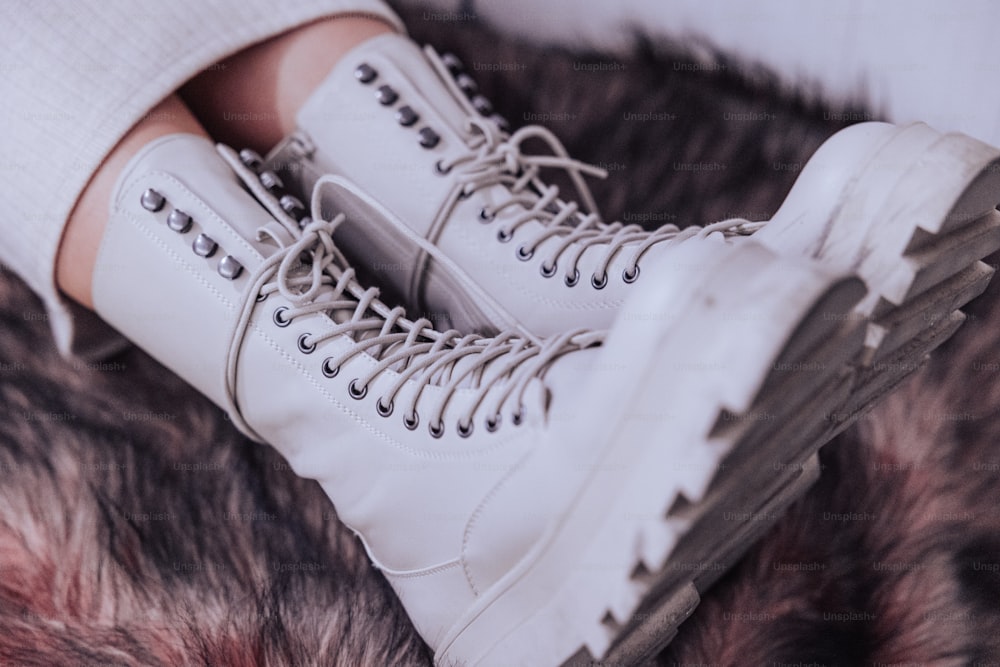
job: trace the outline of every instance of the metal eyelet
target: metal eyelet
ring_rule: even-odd
[[[506,243],[510,241],[513,237],[513,233],[508,231],[504,229],[499,229],[497,235],[497,240],[502,243]]]
[[[348,392],[351,397],[357,400],[363,399],[367,394],[368,388],[365,386],[359,389],[356,384],[359,378],[355,378],[355,379],[351,381],[348,387]]]
[[[489,210],[485,207],[481,208],[478,216],[481,222],[487,223],[492,222],[495,218],[495,213]]]
[[[273,321],[276,326],[281,327],[287,327],[290,323],[291,319],[286,319],[282,314],[288,310],[288,307],[282,306],[276,309],[273,314]]]
[[[512,418],[512,425],[518,426],[522,424],[524,420],[525,409],[523,405],[518,408],[517,412],[513,413]]]
[[[485,427],[488,432],[495,432],[499,429],[502,417],[499,413],[491,417],[486,418],[485,423]]]
[[[529,261],[533,256],[534,250],[528,250],[523,246],[519,246],[516,251],[516,256],[519,260],[524,261]]]
[[[607,285],[608,281],[606,272],[599,280],[596,275],[592,275],[591,280],[591,284],[593,288],[598,290],[602,289]]]
[[[376,410],[378,414],[382,417],[387,418],[392,414],[394,407],[394,403],[390,401],[387,407],[382,402],[381,396],[376,403]]]
[[[321,370],[324,376],[328,378],[333,378],[337,376],[340,370],[340,366],[332,367],[330,365],[333,360],[333,357],[327,357],[323,362],[321,366]]]
[[[299,351],[305,354],[309,354],[313,352],[316,348],[316,343],[306,342],[310,334],[304,332],[298,339],[297,344]]]
[[[580,278],[580,274],[578,270],[574,270],[573,276],[568,276],[564,278],[565,285],[568,287],[572,287],[578,284]]]
[[[442,175],[446,175],[451,172],[452,166],[445,166],[444,161],[439,159],[435,163],[435,170],[437,174]]]
[[[265,301],[268,297],[269,295],[262,292],[256,296],[256,297],[255,301],[259,303]]]
[[[471,421],[467,424],[462,424],[460,421],[457,426],[457,432],[460,437],[465,438],[469,437],[473,431],[473,424]]]
[[[557,265],[548,266],[543,262],[540,266],[540,272],[542,276],[546,278],[550,278],[554,276],[557,271]]]
[[[437,424],[429,424],[428,427],[430,433],[432,437],[437,438],[441,438],[444,434],[445,428],[443,423],[439,421]]]
[[[638,264],[634,268],[634,272],[630,273],[627,268],[623,270],[622,277],[624,282],[628,284],[635,282],[639,276],[640,270]]]
[[[404,415],[403,420],[404,426],[409,430],[414,430],[418,427],[419,423],[419,417],[418,413],[414,411],[411,415]]]

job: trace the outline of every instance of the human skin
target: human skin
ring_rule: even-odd
[[[65,294],[87,308],[93,309],[92,278],[97,255],[107,221],[111,197],[119,175],[134,155],[150,142],[161,136],[182,132],[198,134],[241,148],[248,147],[264,153],[295,128],[295,114],[342,56],[355,46],[372,37],[393,30],[388,24],[373,18],[345,16],[325,19],[302,26],[250,47],[205,70],[158,104],[123,137],[98,168],[79,197],[67,221],[56,260],[56,283]],[[226,120],[235,112],[252,120]]]

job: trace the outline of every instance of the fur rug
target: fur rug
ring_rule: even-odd
[[[53,347],[41,305],[17,278],[7,270],[0,273],[0,598],[0,663],[14,665],[428,665],[431,659],[390,590],[314,483],[297,479],[273,450],[244,441],[217,408],[136,349],[93,365],[61,359]],[[1000,664],[1000,453],[994,450],[1000,431],[1000,285],[972,304],[970,323],[897,393],[823,451],[824,475],[820,481],[706,598],[659,661],[663,665],[900,664]],[[406,11],[413,36],[459,54],[501,111],[518,126],[541,119],[562,138],[573,155],[608,167],[612,177],[594,186],[609,215],[638,221],[686,224],[734,216],[763,218],[775,210],[807,157],[856,110],[829,110],[811,102],[778,97],[764,75],[752,84],[732,77],[723,63],[709,72],[678,55],[642,44],[628,61],[541,51],[497,39],[479,26],[438,21]]]

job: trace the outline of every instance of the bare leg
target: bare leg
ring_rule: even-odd
[[[239,147],[249,147],[261,152],[269,150],[294,128],[297,111],[345,53],[367,39],[395,29],[376,19],[352,17],[335,17],[310,24],[244,50],[194,78],[178,92],[215,139]]]
[[[158,137],[179,132],[185,132],[205,135],[205,131],[176,95],[171,95],[158,105],[125,136],[107,157],[83,191],[67,221],[56,262],[56,281],[61,290],[80,304],[92,309],[91,280],[100,243],[107,221],[111,196],[119,175],[130,159],[144,146]]]
[[[394,30],[388,24],[373,19],[350,17],[335,17],[307,25],[247,49],[201,74],[160,104],[123,139],[107,158],[81,195],[67,223],[57,259],[56,274],[57,284],[69,297],[92,310],[91,282],[96,257],[107,220],[110,198],[119,174],[132,156],[154,138],[175,132],[210,133],[215,140],[266,152],[294,127],[295,112],[345,52],[370,37]],[[240,120],[227,120],[231,113]]]

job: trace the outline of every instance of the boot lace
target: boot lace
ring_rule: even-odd
[[[456,185],[442,209],[438,224],[448,219],[457,202],[484,188],[500,184],[506,188],[510,197],[492,207],[485,207],[479,212],[482,222],[490,222],[502,211],[509,208],[522,211],[498,229],[497,240],[508,243],[519,228],[533,222],[541,224],[541,229],[517,247],[518,259],[529,260],[542,243],[551,238],[557,238],[540,270],[547,277],[555,275],[560,259],[565,257],[565,281],[571,286],[579,280],[578,264],[582,255],[590,246],[604,246],[605,250],[591,276],[594,287],[606,285],[608,265],[628,246],[631,252],[622,275],[627,283],[638,278],[640,260],[649,248],[658,243],[678,242],[719,232],[725,236],[750,235],[766,223],[733,218],[703,226],[690,226],[682,230],[671,223],[649,232],[637,224],[603,223],[584,175],[606,178],[606,170],[572,158],[557,137],[545,127],[530,124],[508,135],[497,124],[477,113],[455,82],[447,66],[432,48],[425,50],[441,78],[469,113],[467,129],[472,136],[468,143],[469,151],[452,159],[437,162],[437,171],[442,174],[454,173]],[[557,168],[566,172],[585,208],[574,201],[560,200],[558,187],[544,183],[539,176],[541,168]],[[542,140],[551,151],[550,155],[527,154],[522,149],[522,144],[530,139]]]
[[[255,309],[271,294],[280,293],[292,306],[278,308],[273,315],[276,325],[285,326],[296,318],[313,313],[328,313],[335,325],[324,332],[301,336],[298,349],[307,355],[327,341],[346,335],[353,343],[343,351],[322,360],[323,375],[333,378],[342,366],[354,358],[366,354],[378,363],[348,384],[350,397],[361,400],[379,376],[395,374],[395,381],[378,397],[377,412],[387,418],[394,411],[395,401],[410,381],[416,387],[403,408],[404,425],[413,431],[420,421],[417,406],[427,386],[441,387],[440,400],[434,402],[426,416],[433,437],[444,435],[444,412],[459,389],[475,390],[457,421],[457,432],[464,438],[472,433],[475,414],[483,409],[487,431],[498,429],[504,404],[513,404],[512,422],[519,425],[524,415],[524,396],[531,382],[540,379],[552,361],[566,353],[600,343],[602,334],[581,329],[567,332],[538,344],[513,331],[489,338],[452,330],[436,331],[429,319],[408,320],[402,307],[389,307],[379,300],[377,288],[363,288],[333,242],[333,234],[345,215],[322,219],[318,187],[311,200],[312,218],[303,219],[300,230],[289,239],[289,225],[261,228],[259,238],[267,237],[281,246],[254,271],[232,335],[226,366],[226,389],[229,411],[238,427],[260,440],[241,414],[236,396],[239,356]]]

